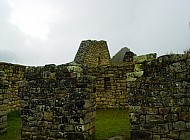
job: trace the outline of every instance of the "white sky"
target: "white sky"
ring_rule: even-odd
[[[118,52],[123,47],[128,47],[138,55],[154,52],[160,55],[172,52],[175,53],[181,53],[186,49],[190,48],[190,30],[189,26],[190,18],[190,0],[95,0],[18,0],[0,0],[0,60],[28,65],[42,65],[51,63],[62,64],[73,60],[81,41],[89,39],[106,40],[108,44],[111,56]]]

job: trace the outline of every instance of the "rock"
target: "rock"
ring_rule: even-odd
[[[170,110],[170,108],[159,108],[159,113],[162,114],[168,114]]]
[[[182,131],[186,129],[186,127],[185,122],[181,121],[180,121],[173,123],[174,130]]]
[[[179,140],[186,140],[190,139],[190,132],[182,132],[181,131]]]
[[[170,131],[170,134],[167,134],[167,137],[173,139],[179,139],[179,132],[177,131]]]

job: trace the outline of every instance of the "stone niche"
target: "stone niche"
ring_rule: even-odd
[[[94,82],[94,78],[88,75],[87,68],[77,64],[73,63],[57,66],[53,65],[47,65],[43,67],[29,67],[26,71],[25,76],[26,80],[21,82],[20,83],[19,95],[21,99],[21,115],[22,123],[21,134],[22,140],[29,139],[44,139],[53,140],[57,139],[64,140],[76,140],[91,139],[95,133],[95,103]]]

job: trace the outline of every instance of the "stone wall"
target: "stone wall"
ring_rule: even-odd
[[[111,62],[110,57],[109,51],[108,49],[107,42],[105,41],[99,41],[85,40],[87,41],[82,41],[80,45],[79,49],[75,57],[74,61],[79,64],[85,64],[89,66],[94,66],[92,67],[103,65],[110,65]]]
[[[48,139],[50,140],[59,139],[78,140],[87,139],[93,136],[95,132],[95,103],[94,82],[94,78],[88,75],[86,68],[79,65],[73,64],[68,64],[59,66],[51,65],[47,65],[44,67],[31,67],[27,69],[25,75],[26,81],[20,82],[20,86],[19,93],[21,100],[21,110],[22,126],[21,133],[22,139]]]
[[[14,64],[6,63],[0,63],[0,71],[4,71],[5,75],[5,80],[9,81],[8,82],[8,88],[7,93],[9,102],[8,103],[8,111],[16,110],[20,108],[20,106],[18,94],[18,82],[23,80],[24,76],[25,68],[27,67],[23,66]]]
[[[166,55],[158,58],[150,63],[144,63],[143,67],[144,71],[143,76],[133,81],[127,81],[127,91],[129,95],[130,114],[131,128],[131,139],[152,140],[171,140],[175,139],[186,140],[190,138],[190,79],[190,54],[184,54],[180,55]]]
[[[127,108],[128,106],[128,95],[126,90],[127,74],[128,73],[133,71],[134,67],[134,65],[133,64],[129,64],[126,66],[123,65],[119,66],[106,66],[94,67],[89,69],[89,73],[95,77],[96,77],[96,107],[99,108]]]
[[[8,101],[7,91],[8,87],[8,81],[6,81],[5,75],[4,71],[0,71],[0,134],[5,133],[7,130],[7,113],[8,107],[7,109]]]
[[[134,57],[134,61],[132,62],[125,62],[121,63],[118,65],[102,66],[92,67],[89,68],[89,73],[95,77],[96,77],[96,107],[99,108],[128,108],[128,94],[126,88],[128,80],[129,81],[134,81],[138,78],[142,76],[144,71],[143,65],[146,63],[150,63],[152,61],[156,59],[156,54],[146,54],[148,55],[136,56]]]

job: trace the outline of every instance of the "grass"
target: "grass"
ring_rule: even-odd
[[[98,109],[96,112],[96,124],[95,122],[96,128],[96,138],[99,140],[104,140],[111,137],[116,136],[125,136],[126,139],[130,138],[129,137],[130,130],[129,115],[128,111],[125,109]]]
[[[20,140],[21,138],[20,134],[21,126],[20,121],[21,123],[20,115],[20,111],[16,111],[9,113],[7,117],[9,118],[7,118],[8,120],[7,129],[7,133],[6,133],[2,135],[0,135],[0,140]]]
[[[96,128],[96,139],[99,140],[104,140],[114,136],[125,136],[127,140],[129,136],[129,129],[130,131],[129,124],[129,114],[127,110],[123,109],[97,109],[96,114],[96,124],[95,122]],[[21,139],[20,134],[21,127],[20,123],[21,121],[20,117],[20,113],[19,111],[15,111],[8,114],[8,120],[7,133],[0,135],[0,140],[19,140]]]

